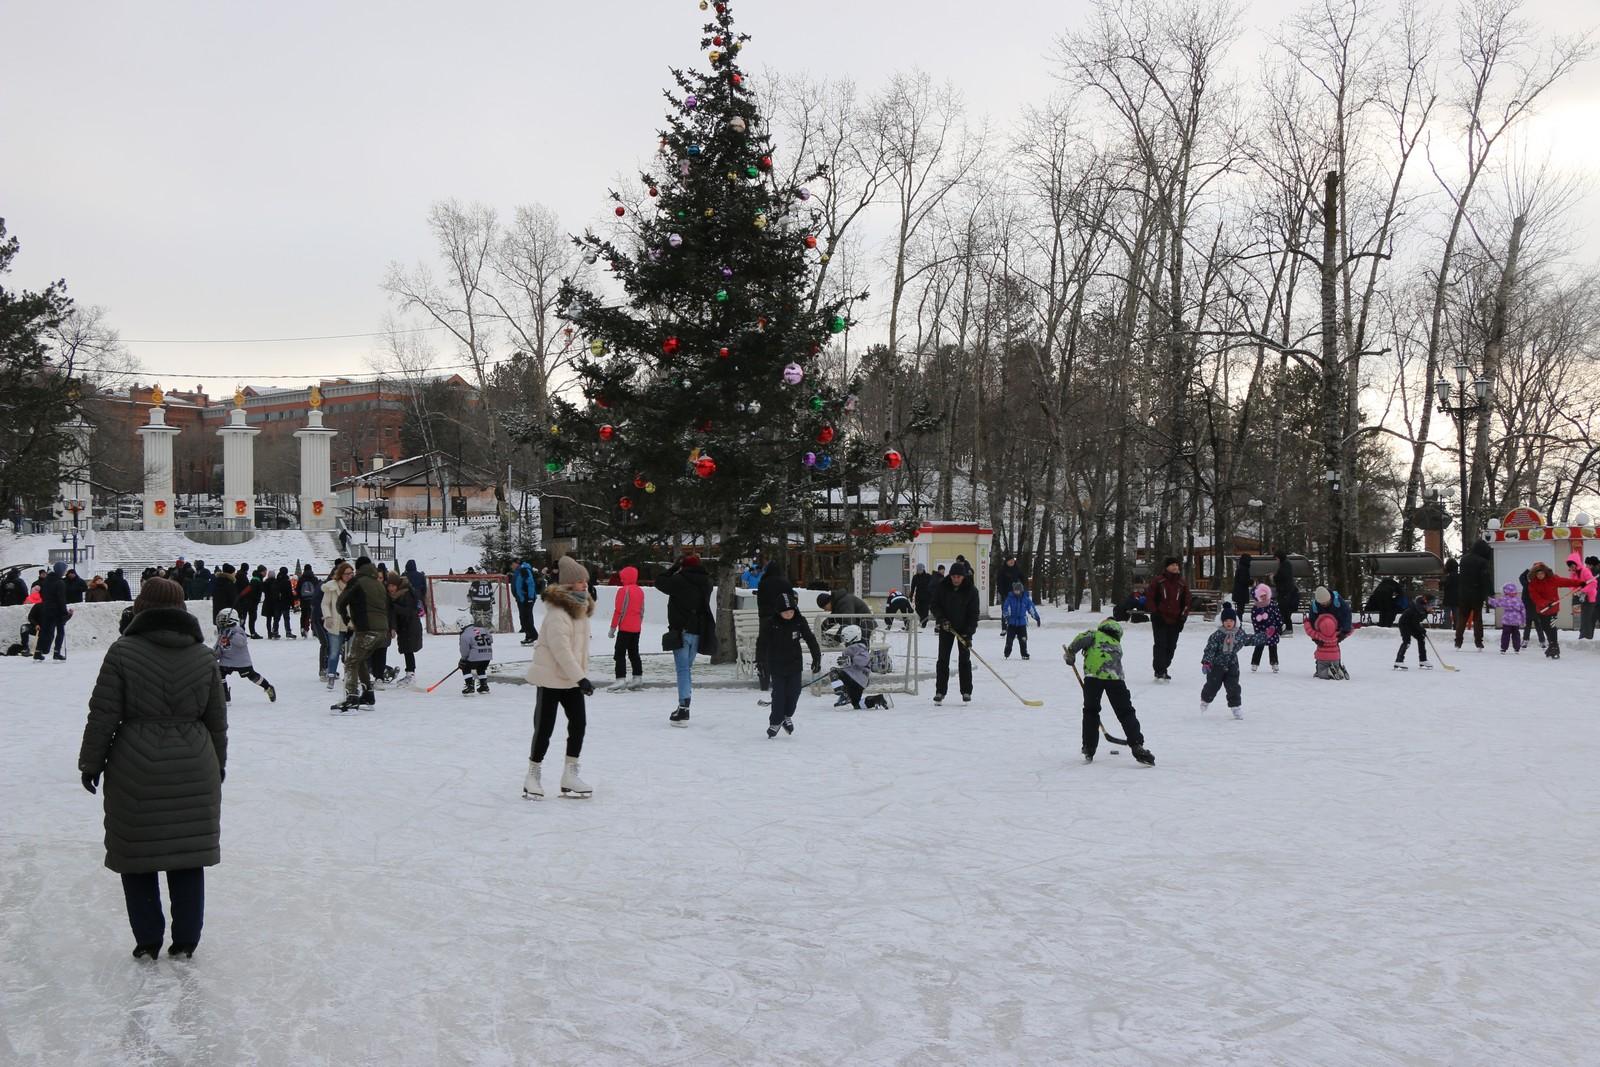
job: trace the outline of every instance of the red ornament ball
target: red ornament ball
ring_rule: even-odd
[[[902,466],[903,458],[901,454],[896,450],[890,449],[884,453],[883,459],[885,464],[890,470],[897,470]]]
[[[594,402],[596,406],[602,409],[606,409],[610,407],[610,402],[604,394],[597,394],[594,399]]]
[[[633,506],[633,502],[630,497],[624,496],[619,499],[618,504],[619,508],[625,511],[630,510]]]
[[[599,440],[607,442],[612,441],[616,435],[616,430],[614,425],[606,424],[599,427],[598,432]]]
[[[715,4],[715,9],[718,15],[726,13],[726,4],[720,2]]]
[[[712,39],[712,44],[719,47],[723,44],[723,39],[721,35],[714,35]]]
[[[698,431],[704,433],[709,433],[713,427],[713,420],[707,418],[700,421],[697,426]]]
[[[742,85],[742,75],[737,73],[732,74],[730,79],[732,84],[737,87]]]
[[[818,246],[818,241],[815,235],[807,235],[804,239],[804,244],[807,249],[814,249]]]
[[[817,443],[827,444],[833,441],[835,437],[835,431],[833,427],[825,425],[816,434]]]
[[[658,188],[654,186],[650,186],[648,189],[648,195],[651,197],[656,197],[660,194]]]
[[[711,477],[715,472],[717,468],[714,459],[709,456],[702,456],[694,462],[695,473],[702,479]]]
[[[670,356],[678,352],[680,345],[679,339],[674,336],[665,339],[662,345],[662,350],[664,354]]]
[[[647,481],[642,473],[633,478],[633,486],[638,489],[644,489],[647,483]]]
[[[759,161],[759,167],[763,170],[772,170],[773,162],[771,156],[762,156]]]
[[[625,207],[621,205],[617,205],[615,209],[615,216],[621,217],[625,215]]]
[[[721,347],[718,354],[720,358],[726,359],[730,357],[731,353],[730,349],[727,347]]]

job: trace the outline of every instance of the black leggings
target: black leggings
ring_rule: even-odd
[[[1124,681],[1089,677],[1083,683],[1082,747],[1085,755],[1093,755],[1097,749],[1100,733],[1100,710],[1103,696],[1108,699],[1125,735],[1124,739],[1133,747],[1142,747],[1144,740],[1129,691]]]
[[[794,715],[802,687],[802,678],[800,674],[771,675],[771,689],[772,703],[769,715],[769,725],[777,726]]]
[[[130,925],[137,945],[161,945],[166,926],[157,872],[121,874]],[[172,940],[174,944],[194,945],[199,942],[203,924],[204,902],[204,867],[167,871],[167,882],[172,910]]]
[[[1257,645],[1253,652],[1251,662],[1253,667],[1260,664],[1263,652],[1267,653],[1271,666],[1277,667],[1279,662],[1277,644],[1268,644],[1266,645]]]
[[[539,687],[535,715],[535,727],[530,756],[533,763],[542,763],[553,733],[557,705],[566,712],[567,733],[566,756],[577,759],[581,754],[586,725],[586,707],[582,691],[576,687],[560,690]]]
[[[1558,644],[1558,632],[1554,624],[1554,618],[1551,616],[1535,613],[1533,617],[1533,621],[1537,629],[1542,644],[1553,645]]]
[[[626,676],[626,666],[630,665],[634,677],[642,676],[642,662],[640,656],[640,632],[618,631],[614,644],[615,676],[619,680]]]

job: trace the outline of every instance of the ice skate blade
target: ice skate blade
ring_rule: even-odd
[[[586,791],[582,791],[570,790],[562,788],[559,795],[563,798],[570,799],[588,799],[592,797],[592,790]]]
[[[544,795],[531,793],[525,790],[524,790],[521,797],[525,800],[540,801],[544,800]]]

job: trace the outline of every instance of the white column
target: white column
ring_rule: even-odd
[[[318,409],[309,410],[307,426],[293,434],[301,442],[301,490],[300,505],[302,530],[332,530],[336,528],[336,502],[331,490],[331,439],[339,431],[323,426],[323,413]]]
[[[137,430],[143,441],[144,484],[143,505],[145,530],[170,530],[174,528],[175,504],[173,497],[173,439],[182,431],[166,424],[163,407],[153,406],[150,411],[148,423]]]
[[[229,422],[217,432],[224,439],[224,487],[223,500],[224,516],[230,527],[253,528],[255,503],[253,488],[253,439],[260,431],[245,424],[246,413],[243,407],[236,406],[229,411]]]

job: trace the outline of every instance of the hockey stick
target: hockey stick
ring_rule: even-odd
[[[461,669],[459,663],[451,672],[426,689],[424,693],[431,693]]]
[[[1424,638],[1432,651],[1441,668],[1448,672],[1458,672],[1459,668],[1450,665],[1444,662],[1437,652],[1437,648],[1424,631]]]
[[[809,689],[812,686],[831,677],[832,670],[824,672],[809,680],[801,683],[801,690]],[[762,699],[758,698],[758,706],[765,707],[771,706],[772,702],[770,699]]]
[[[1024,698],[973,648],[968,640],[960,632],[951,631],[964,648],[981,664],[1014,696],[1024,705],[1030,707],[1044,707],[1044,701]]]
[[[1102,735],[1109,744],[1131,747],[1125,739],[1115,737],[1108,732],[1103,723],[1097,716],[1097,721]],[[1081,692],[1085,689],[1083,679],[1074,662],[1069,662],[1069,666],[1078,682]],[[1067,646],[1063,646],[1063,651],[1067,652]]]

